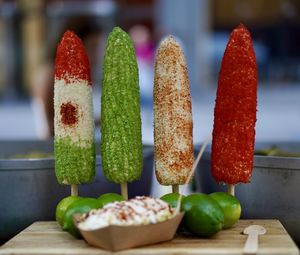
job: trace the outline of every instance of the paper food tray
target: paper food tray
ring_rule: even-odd
[[[130,248],[146,245],[157,243],[173,239],[175,235],[177,229],[182,219],[184,214],[181,213],[168,220],[158,223],[154,224],[131,226],[119,226],[115,225],[109,226],[95,230],[88,231],[79,229],[81,234],[88,244],[97,247],[106,249],[112,251],[117,251]],[[74,215],[74,221],[77,226],[77,220],[79,215]]]

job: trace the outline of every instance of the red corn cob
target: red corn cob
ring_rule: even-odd
[[[257,68],[255,54],[250,33],[242,23],[232,32],[223,57],[221,68],[219,75],[218,86],[214,114],[214,124],[213,131],[211,168],[213,176],[217,182],[223,182],[229,184],[245,183],[249,182],[252,173],[254,149],[257,99]]]

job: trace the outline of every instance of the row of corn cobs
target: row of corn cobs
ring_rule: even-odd
[[[256,112],[256,92],[257,82],[256,63],[250,33],[241,25],[233,31],[225,52],[219,79],[215,113],[215,121],[213,135],[213,157],[212,168],[214,177],[219,181],[229,183],[248,182],[251,174],[252,167]],[[126,183],[136,180],[140,177],[143,166],[140,103],[138,68],[132,41],[126,32],[116,26],[110,34],[106,45],[103,68],[101,108],[101,144],[102,166],[106,178],[116,183]],[[88,59],[81,41],[73,32],[67,30],[58,46],[56,59],[54,92],[55,124],[55,169],[58,182],[64,184],[78,184],[91,182],[95,174],[95,150],[92,96],[92,85]],[[156,176],[161,185],[176,185],[185,184],[193,165],[194,160],[192,111],[190,89],[186,62],[181,47],[170,35],[162,41],[156,55],[154,83],[154,144]]]

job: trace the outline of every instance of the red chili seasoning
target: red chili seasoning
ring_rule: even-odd
[[[257,69],[256,60],[250,33],[244,25],[240,25],[232,32],[223,57],[221,68],[219,75],[218,85],[214,115],[214,122],[212,148],[212,174],[217,182],[224,182],[230,184],[245,183],[249,182],[252,173],[254,149],[257,99]]]
[[[62,39],[57,48],[55,70],[55,79],[64,79],[68,84],[73,79],[78,79],[87,80],[89,85],[91,85],[90,69],[89,64],[88,58],[81,40],[74,32],[70,31],[66,31],[64,34]]]
[[[60,108],[61,120],[62,123],[69,126],[75,125],[78,121],[78,113],[77,106],[75,106],[70,102],[66,102],[68,103],[63,103]]]

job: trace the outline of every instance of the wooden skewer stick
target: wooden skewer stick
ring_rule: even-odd
[[[76,184],[71,184],[71,196],[78,196],[78,185]]]
[[[205,139],[200,149],[195,161],[194,162],[192,169],[184,185],[188,184],[190,181],[194,173],[201,158],[207,146],[210,142],[211,141],[211,137],[209,135],[209,137]],[[180,212],[182,197],[182,195],[180,194],[177,201],[177,206],[175,211],[175,215],[179,213]],[[185,186],[184,187],[185,189]]]
[[[125,200],[128,200],[128,188],[127,183],[121,183],[121,194]]]
[[[177,184],[173,185],[172,186],[172,193],[179,193],[179,185]]]
[[[228,184],[228,188],[227,193],[228,193],[233,196],[235,196],[235,185],[231,184]]]

